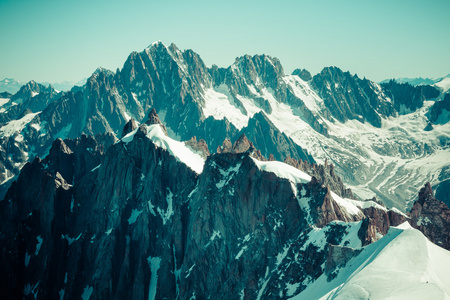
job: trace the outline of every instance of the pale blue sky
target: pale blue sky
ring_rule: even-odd
[[[248,54],[267,54],[280,59],[286,73],[290,73],[296,68],[305,68],[315,74],[324,67],[333,65],[376,81],[394,77],[438,77],[450,74],[450,0],[382,0],[372,1],[358,0],[260,1],[230,0],[226,1],[130,0],[126,1],[108,0],[40,0],[0,0],[0,80],[7,77],[22,81],[30,80],[56,82],[67,80],[77,80],[87,77],[99,66],[113,70],[122,67],[128,55],[133,51],[140,51],[158,39],[168,45],[173,42],[181,49],[191,49],[198,53],[207,65],[229,66],[237,56]]]

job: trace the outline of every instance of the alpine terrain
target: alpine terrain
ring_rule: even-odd
[[[207,67],[196,52],[157,42],[140,52],[132,52],[121,69],[114,71],[98,68],[84,85],[63,91],[31,81],[14,93],[0,93],[0,238],[0,260],[4,270],[0,275],[0,292],[7,299],[318,299],[450,298],[450,209],[450,94],[442,82],[417,85],[391,80],[379,84],[335,67],[327,67],[314,76],[301,67],[288,76],[278,59],[265,55],[243,55],[227,68]]]

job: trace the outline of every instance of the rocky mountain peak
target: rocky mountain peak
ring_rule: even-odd
[[[231,153],[243,153],[248,151],[252,152],[254,149],[253,143],[249,141],[245,134],[244,132],[235,142],[233,145]]]
[[[123,137],[129,133],[131,132],[138,127],[137,123],[136,122],[132,117],[125,125],[122,132],[121,137]],[[155,112],[156,114],[156,111]]]
[[[307,81],[311,80],[312,78],[311,74],[308,70],[304,69],[295,69],[292,74],[292,75],[296,75],[300,77],[302,80]]]
[[[273,89],[276,90],[282,77],[284,76],[284,72],[280,62],[277,58],[273,58],[267,55],[263,54],[264,55],[256,55],[252,56],[248,55],[245,55],[236,59],[234,63],[231,67],[231,70],[240,76],[246,79],[247,84],[251,84],[258,88],[263,82]]]
[[[426,200],[431,200],[434,198],[432,188],[430,182],[427,182],[423,188],[419,191],[419,194],[418,203],[422,205],[423,206]]]
[[[194,136],[189,140],[183,143],[195,152],[198,153],[205,159],[210,155],[210,150],[209,152],[208,146],[205,140],[201,139],[197,141],[197,138]]]
[[[165,52],[167,52],[168,48],[164,43],[160,41],[157,41],[148,46],[146,49],[147,51],[148,49],[150,53]],[[170,47],[177,47],[173,44],[171,44]]]
[[[66,145],[62,139],[58,138],[53,143],[49,153],[51,157],[52,156],[53,156],[60,152],[66,154],[71,154],[72,152],[70,148]]]
[[[217,150],[215,151],[218,153],[230,153],[232,150],[232,146],[231,142],[229,138],[226,138],[223,142],[221,146],[218,146]]]
[[[167,137],[167,131],[165,126],[161,121],[157,113],[156,112],[155,108],[154,109],[153,107],[148,115],[147,120],[145,123],[148,125],[159,124],[166,135]]]
[[[110,75],[114,75],[114,72],[108,69],[102,67],[98,67],[93,73],[91,76],[91,77],[93,76]]]
[[[156,48],[161,46],[165,46],[163,42],[161,40],[157,40],[159,41],[156,41],[149,45],[147,48],[151,48],[155,47]]]
[[[24,99],[22,100],[28,99],[34,96],[47,89],[44,85],[37,83],[33,80],[31,80],[20,88],[20,89],[12,98],[13,100],[20,99]]]

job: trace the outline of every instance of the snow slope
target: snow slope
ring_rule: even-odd
[[[8,137],[14,134],[14,133],[18,133],[22,131],[28,123],[30,123],[36,115],[37,115],[41,112],[36,112],[38,113],[30,113],[17,120],[13,120],[9,122],[5,125],[0,128],[0,137]]]
[[[200,155],[195,153],[183,143],[172,139],[165,135],[160,125],[156,124],[148,126],[143,124],[146,128],[147,132],[146,136],[157,146],[162,148],[168,151],[179,161],[185,164],[194,171],[199,174],[202,172],[204,164],[204,159]],[[127,143],[131,142],[139,129],[139,127],[134,130],[121,139],[122,142]]]
[[[450,299],[450,278],[447,273],[450,266],[450,252],[432,243],[419,231],[410,227],[407,222],[397,227],[392,227],[386,235],[378,241],[365,247],[364,251],[349,261],[346,266],[339,269],[337,277],[328,282],[325,274],[320,277],[300,294],[291,299],[306,299]]]
[[[310,176],[298,169],[294,167],[284,163],[277,161],[260,161],[256,159],[252,158],[255,163],[259,169],[264,171],[269,172],[275,173],[278,177],[287,179],[294,183],[307,183],[311,181],[311,176]]]
[[[450,77],[446,77],[439,81],[433,85],[443,90],[444,93],[450,90]]]

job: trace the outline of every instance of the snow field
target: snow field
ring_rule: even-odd
[[[22,131],[28,123],[30,123],[36,115],[37,115],[41,112],[36,112],[38,113],[30,113],[26,115],[20,119],[16,120],[13,120],[9,122],[5,125],[0,128],[0,137],[8,137],[12,135],[17,132],[18,133]]]
[[[166,136],[162,130],[159,124],[149,125],[151,126],[143,125],[140,126],[146,126],[147,132],[147,136],[155,145],[168,151],[179,161],[185,164],[194,171],[199,174],[203,171],[204,159],[200,155],[195,153],[183,143],[172,139]],[[132,141],[139,128],[137,128],[131,132],[121,139],[122,142],[127,143]]]

